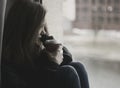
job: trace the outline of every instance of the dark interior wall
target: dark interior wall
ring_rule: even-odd
[[[6,0],[0,0],[0,87],[1,85],[1,54],[2,48],[1,50],[2,46],[2,38],[3,34],[4,22],[5,11],[6,5]]]
[[[6,17],[9,10],[12,5],[15,1],[16,0],[0,0],[0,87],[1,85],[1,59],[2,45],[2,41],[4,28],[4,23],[5,17]]]
[[[9,10],[12,5],[16,0],[7,0],[7,3],[5,15],[7,16]]]

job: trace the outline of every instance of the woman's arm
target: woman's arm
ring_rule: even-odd
[[[71,61],[72,63],[72,55],[69,51],[64,45],[63,48],[63,63],[62,61],[61,65],[66,65],[70,63]]]

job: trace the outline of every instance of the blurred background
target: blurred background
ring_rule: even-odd
[[[63,14],[64,18],[63,20],[64,38],[64,42],[69,48],[74,56],[75,61],[79,61],[84,64],[87,70],[89,77],[90,87],[93,88],[118,88],[120,84],[120,36],[120,0],[64,0],[63,3]]]
[[[88,73],[89,80],[90,84],[90,88],[119,88],[120,82],[120,31],[120,0],[51,0],[53,1],[48,0],[44,0],[44,4],[46,8],[48,11],[46,19],[47,19],[48,27],[50,31],[58,40],[62,41],[64,45],[68,48],[73,55],[74,62],[75,61],[79,61],[84,64],[85,67]]]

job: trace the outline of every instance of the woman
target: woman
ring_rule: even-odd
[[[52,88],[81,88],[81,84],[79,75],[74,67],[71,63],[71,58],[68,53],[67,53],[65,48],[63,48],[63,52],[64,60],[62,57],[62,45],[58,43],[56,50],[53,52],[49,52],[45,47],[42,42],[40,36],[41,38],[43,34],[48,35],[46,28],[44,28],[45,24],[44,20],[46,12],[43,7],[39,4],[28,1],[20,0],[16,2],[15,2],[13,6],[11,8],[9,12],[5,21],[5,24],[3,37],[2,58],[2,88]],[[66,64],[71,64],[69,65],[64,65]]]

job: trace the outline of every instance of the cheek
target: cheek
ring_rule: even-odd
[[[40,35],[45,34],[46,34],[46,32],[44,28],[44,26],[39,29],[39,33]]]

